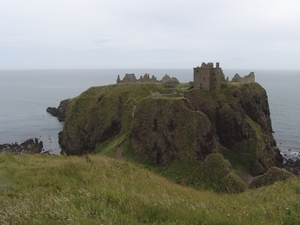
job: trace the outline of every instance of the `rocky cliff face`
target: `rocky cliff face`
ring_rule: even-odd
[[[62,101],[61,101],[58,107],[58,108],[53,107],[49,107],[45,110],[49,113],[55,117],[57,117],[60,122],[61,122],[65,121],[66,113],[70,99],[66,99]]]
[[[176,159],[193,161],[205,159],[207,155],[211,154],[215,148],[215,144],[213,128],[209,119],[203,112],[193,109],[188,99],[183,98],[167,99],[160,98],[158,99],[150,99],[150,101],[146,99],[138,104],[131,129],[131,139],[133,147],[138,154],[151,159],[154,163],[167,164]]]
[[[266,172],[271,166],[280,166],[282,159],[273,137],[267,96],[265,90],[257,83],[244,85],[232,83],[224,83],[221,89],[217,91],[204,91],[196,89],[183,91],[179,87],[176,91],[183,92],[183,97],[173,97],[161,95],[157,97],[150,97],[148,93],[168,93],[173,91],[160,84],[147,84],[123,84],[91,88],[70,102],[67,113],[64,128],[60,136],[60,143],[64,152],[70,155],[79,155],[91,152],[100,144],[111,139],[126,136],[127,142],[131,143],[133,152],[138,155],[149,160],[153,163],[167,165],[174,160],[181,160],[187,162],[203,161],[210,153],[219,152],[236,167],[256,175]]]
[[[196,90],[186,93],[185,97],[189,99],[194,109],[202,111],[209,119],[212,123],[216,140],[220,147],[222,153],[233,160],[239,161],[246,167],[248,171],[254,175],[261,174],[273,165],[281,166],[282,161],[282,157],[280,153],[272,134],[272,129],[267,95],[265,90],[256,83],[238,86],[229,84],[229,86],[215,93],[203,92]]]

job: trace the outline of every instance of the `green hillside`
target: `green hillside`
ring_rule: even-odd
[[[240,194],[219,194],[201,189],[197,190],[192,188],[176,184],[140,166],[131,163],[119,161],[99,155],[73,156],[26,155],[16,156],[3,153],[0,157],[0,224],[7,224],[190,224],[300,224],[300,182],[297,178],[275,183],[271,186],[248,190]]]

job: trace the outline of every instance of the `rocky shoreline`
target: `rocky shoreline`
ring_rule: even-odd
[[[52,150],[44,149],[43,148],[44,146],[42,141],[37,138],[32,138],[27,140],[26,140],[21,143],[16,142],[14,143],[10,143],[0,144],[0,154],[7,153],[16,155],[27,154],[45,154],[45,153],[49,154],[53,154]],[[67,108],[70,101],[70,99],[64,99],[66,100],[62,100],[57,108],[53,107],[49,107],[45,110],[55,117],[57,117],[60,122],[61,122],[65,121],[65,117]]]
[[[283,155],[284,158],[283,169],[285,169],[290,172],[296,175],[300,175],[300,153],[296,156],[291,158],[286,156],[286,154]]]
[[[37,138],[33,139],[29,139],[19,144],[17,142],[9,144],[1,144],[0,147],[0,153],[20,154],[37,154],[42,153],[43,149],[43,142],[41,141]]]

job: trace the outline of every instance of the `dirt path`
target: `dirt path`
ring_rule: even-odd
[[[249,185],[252,181],[254,178],[252,175],[245,171],[242,171],[242,173],[238,175],[239,177]]]
[[[123,159],[122,156],[122,152],[123,146],[122,144],[118,146],[116,150],[116,159],[120,161],[124,160]]]
[[[180,180],[180,184],[184,186],[186,185],[186,181],[189,177],[193,176],[192,175],[195,171],[194,169],[193,171],[187,174],[186,177],[181,178]]]
[[[122,153],[123,147],[126,143],[126,141],[124,141],[117,147],[116,152],[116,159],[120,161],[123,161],[124,160],[122,156]]]

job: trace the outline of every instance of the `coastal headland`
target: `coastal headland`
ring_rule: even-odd
[[[157,81],[157,77],[146,75],[137,80],[133,74],[126,74],[122,81],[118,75],[117,84],[99,87],[92,87],[77,97],[70,100],[66,113],[64,128],[59,137],[63,153],[69,155],[84,155],[94,153],[112,156],[122,159],[138,162],[142,164],[152,165],[158,172],[172,177],[175,181],[198,187],[210,187],[217,182],[207,178],[207,169],[216,168],[212,175],[222,171],[220,177],[216,178],[220,183],[213,188],[217,191],[225,190],[229,186],[238,188],[229,191],[235,192],[244,191],[253,178],[267,172],[271,167],[283,167],[283,159],[272,134],[272,128],[267,93],[255,80],[253,72],[243,78],[236,75],[233,82],[226,79],[218,63],[215,68],[212,63],[204,63],[199,67],[194,68],[194,80],[188,84],[176,84],[171,87],[162,82]],[[218,170],[214,164],[222,165]]]
[[[227,171],[220,179],[224,178],[229,174],[235,177],[235,182],[240,183],[238,177],[249,186],[254,177],[264,174],[272,167],[282,168],[285,164],[292,168],[290,160],[284,162],[273,136],[267,93],[255,80],[254,71],[243,77],[237,74],[229,82],[225,77],[219,63],[202,63],[202,65],[194,68],[193,81],[187,84],[180,84],[176,78],[165,75],[160,82],[154,75],[146,74],[137,79],[134,74],[126,74],[122,80],[118,74],[116,85],[92,87],[75,98],[63,100],[58,107],[48,107],[46,111],[58,117],[59,121],[65,121],[63,131],[59,133],[59,141],[63,154],[72,155],[84,155],[93,153],[114,156],[118,159],[132,160],[144,164],[150,164],[158,168],[158,173],[162,170],[168,170],[167,175],[173,173],[171,168],[175,167],[180,172],[175,177],[175,181],[196,186],[207,177],[204,171],[198,173],[204,161],[216,159],[208,156],[218,154],[217,158],[226,164],[221,170]],[[174,166],[181,162],[182,168]],[[297,170],[290,170],[297,174]]]
[[[45,223],[72,224],[241,224],[296,224],[300,223],[298,202],[299,188],[299,178],[282,168],[284,161],[274,139],[267,93],[263,87],[254,81],[254,73],[241,77],[236,75],[233,82],[225,78],[219,66],[214,67],[211,63],[194,68],[194,80],[189,83],[181,83],[173,77],[165,76],[163,82],[153,78],[147,74],[139,79],[132,75],[125,75],[126,79],[117,78],[117,84],[90,88],[74,98],[61,101],[58,108],[50,107],[46,110],[64,122],[63,130],[59,134],[59,140],[62,150],[61,155],[36,154],[42,150],[43,144],[38,139],[0,146],[0,193],[1,197],[0,222],[4,224],[15,223],[41,224]]]

